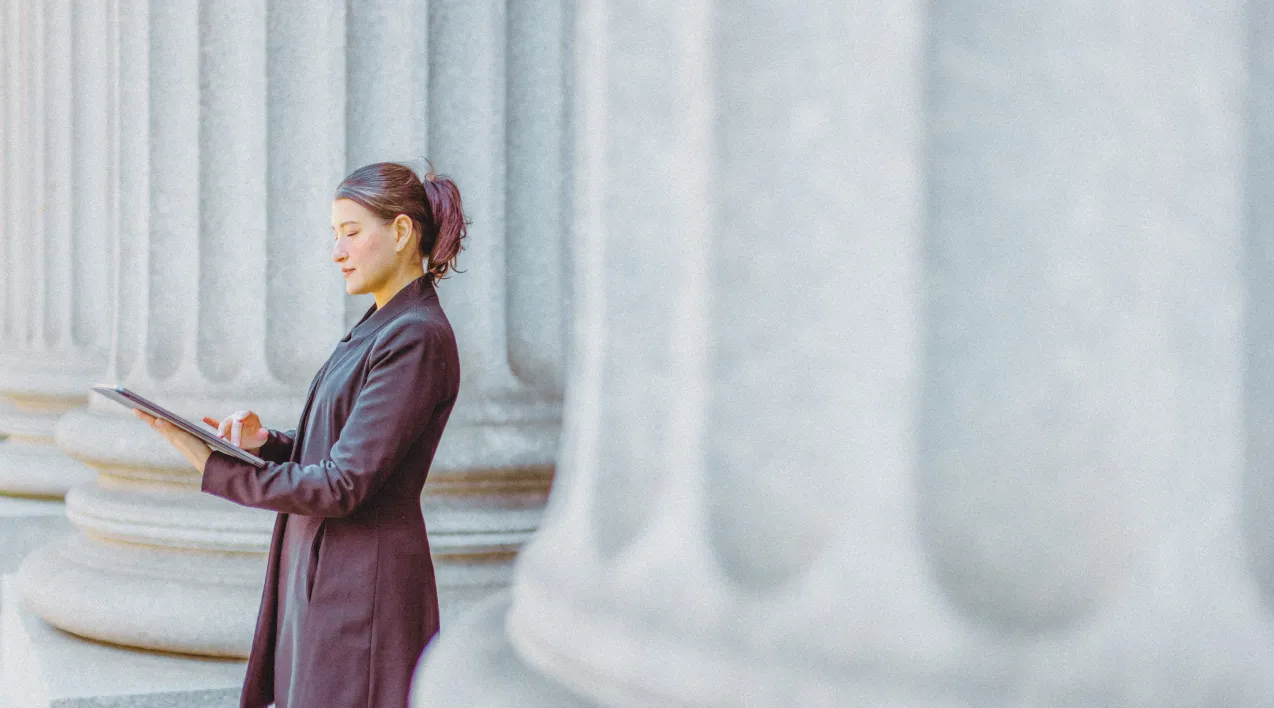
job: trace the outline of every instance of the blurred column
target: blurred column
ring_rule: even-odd
[[[1248,38],[1269,30],[1268,13],[1239,0],[1200,4],[1190,0],[1096,4],[1076,0],[1040,5],[945,0],[929,4],[928,171],[924,393],[917,432],[917,522],[934,583],[948,611],[994,649],[980,652],[971,646],[952,656],[953,673],[972,683],[980,670],[1002,671],[981,697],[968,685],[960,696],[978,705],[1265,705],[1274,693],[1266,667],[1274,657],[1274,625],[1242,560],[1250,546],[1240,531],[1239,508],[1262,497],[1242,485],[1242,313],[1263,301],[1243,302],[1242,278],[1269,272],[1242,251],[1244,199],[1266,199],[1259,185],[1242,183],[1249,132],[1244,108],[1268,103],[1249,89]]]
[[[715,9],[711,3],[664,3],[656,14],[608,3],[581,3],[575,33],[575,340],[559,477],[543,529],[522,554],[507,627],[513,653],[492,638],[504,635],[506,604],[488,602],[431,649],[416,685],[416,705],[747,705],[815,705],[816,694],[792,659],[810,648],[839,665],[883,649],[853,629],[898,598],[898,586],[924,577],[917,539],[896,533],[909,510],[910,440],[920,347],[921,101],[922,24],[915,2],[865,12],[829,2],[801,12]],[[924,626],[923,614],[896,628],[906,634]],[[773,696],[743,695],[759,684],[770,684]],[[879,587],[844,583],[853,577],[872,577]],[[859,544],[879,544],[873,553],[846,552]],[[839,66],[863,66],[863,72],[835,73]]]
[[[343,115],[331,109],[343,96],[343,4],[332,2],[267,10],[261,3],[121,0],[119,10],[119,227],[115,253],[120,271],[108,378],[153,397],[193,420],[252,407],[271,428],[291,428],[298,417],[306,383],[343,331],[340,279],[328,260],[330,191],[340,178]],[[29,556],[19,573],[27,606],[50,623],[80,635],[125,645],[209,655],[246,656],[252,635],[274,513],[247,509],[199,492],[199,475],[161,438],[116,404],[94,396],[88,406],[69,413],[57,425],[57,446],[97,470],[96,482],[75,487],[67,497],[67,512],[81,533]]]
[[[53,427],[61,414],[85,402],[87,387],[104,374],[110,333],[107,327],[110,279],[108,249],[111,221],[107,199],[112,147],[107,135],[109,112],[101,109],[112,79],[109,59],[98,21],[102,8],[74,6],[67,0],[44,3],[13,3],[13,22],[6,24],[6,61],[11,79],[7,120],[6,168],[12,180],[7,187],[5,337],[0,343],[0,434],[8,437],[0,446],[0,494],[62,497],[71,485],[91,478],[91,470],[56,450]]]
[[[560,425],[566,287],[563,156],[564,114],[563,4],[558,0],[508,4],[502,0],[432,0],[429,5],[427,97],[419,92],[425,83],[418,79],[404,108],[427,108],[428,134],[407,145],[407,158],[425,155],[457,182],[472,223],[457,275],[440,282],[438,292],[457,334],[463,368],[461,393],[438,451],[422,501],[436,568],[445,624],[464,606],[510,583],[513,555],[537,528],[552,477]]]
[[[542,530],[521,555],[511,597],[486,601],[428,651],[417,677],[415,706],[762,706],[1261,705],[1268,701],[1271,634],[1235,559],[1237,233],[1242,28],[1238,3],[1052,3],[1028,8],[1001,2],[859,4],[824,1],[794,6],[580,2],[576,33],[575,339],[559,476]],[[1166,492],[1178,483],[1192,495],[1168,506]]]

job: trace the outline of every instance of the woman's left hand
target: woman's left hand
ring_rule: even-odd
[[[133,409],[135,416],[160,433],[202,474],[204,466],[212,451],[203,441],[160,418],[157,418],[137,409]]]

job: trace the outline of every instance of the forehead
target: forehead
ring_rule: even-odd
[[[365,224],[373,220],[371,212],[361,205],[351,199],[341,198],[332,201],[331,224],[332,228],[338,228],[345,222],[354,222],[358,224]]]

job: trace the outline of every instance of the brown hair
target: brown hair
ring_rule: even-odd
[[[346,198],[356,202],[387,222],[404,213],[411,219],[418,235],[421,254],[426,259],[425,270],[431,283],[445,276],[450,271],[455,270],[457,256],[462,249],[469,222],[464,216],[458,187],[450,178],[435,173],[432,163],[425,159],[428,171],[423,180],[407,165],[391,162],[374,163],[357,169],[343,180],[337,188],[334,199]]]

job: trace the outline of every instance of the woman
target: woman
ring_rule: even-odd
[[[347,293],[373,293],[376,302],[340,342],[312,382],[297,428],[286,433],[262,428],[258,416],[247,410],[220,420],[203,418],[223,436],[268,461],[263,469],[210,449],[195,437],[137,410],[136,415],[161,432],[202,474],[202,490],[243,505],[277,511],[265,586],[241,700],[242,708],[262,708],[273,701],[278,708],[404,708],[415,663],[439,627],[435,578],[420,505],[421,490],[459,388],[459,363],[453,332],[435,294],[434,282],[453,269],[467,229],[456,184],[430,170],[423,183],[408,166],[380,162],[355,171],[339,185],[332,205],[333,259],[343,271]]]

